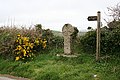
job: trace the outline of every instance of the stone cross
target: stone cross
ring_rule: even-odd
[[[73,34],[75,30],[73,26],[70,24],[65,24],[62,29],[62,31],[64,39],[64,54],[67,55],[71,55],[73,51],[72,50],[72,34]]]

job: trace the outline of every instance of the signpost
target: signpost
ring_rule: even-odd
[[[97,13],[97,16],[90,16],[87,18],[89,22],[90,21],[97,21],[97,34],[96,47],[96,61],[99,61],[100,55],[100,29],[101,23],[100,25],[101,21],[101,14],[99,10]]]
[[[88,19],[88,21],[96,21],[97,20],[97,16],[90,16],[86,19]]]

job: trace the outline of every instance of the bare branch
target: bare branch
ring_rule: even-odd
[[[120,1],[118,4],[113,7],[107,7],[108,11],[108,16],[110,16],[114,19],[112,20],[120,20]]]

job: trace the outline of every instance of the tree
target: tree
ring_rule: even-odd
[[[113,7],[107,7],[108,11],[108,15],[112,17],[114,21],[115,19],[116,21],[120,20],[120,3],[119,3]]]
[[[120,28],[119,24],[120,26],[120,3],[119,3],[113,7],[107,7],[108,11],[108,16],[112,17],[114,19],[110,22],[107,22],[107,24],[110,30],[117,29],[115,28]]]

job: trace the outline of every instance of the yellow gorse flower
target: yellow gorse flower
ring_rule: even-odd
[[[43,49],[47,47],[46,46],[47,41],[44,39],[42,46],[43,46]]]
[[[32,50],[34,45],[33,43],[29,43],[29,46]]]
[[[39,44],[39,40],[37,39],[36,38],[35,43],[38,45]]]
[[[16,61],[20,59],[20,57],[16,57],[15,61],[16,59]]]
[[[18,34],[17,37],[20,37],[22,35]]]
[[[19,42],[19,40],[16,40],[16,42]]]
[[[21,50],[22,48],[19,44],[15,50]]]
[[[23,56],[27,56],[25,55],[27,54],[25,49],[23,49],[22,52],[23,52]]]
[[[27,41],[28,43],[29,39],[28,37],[27,37],[22,37],[23,41]]]

